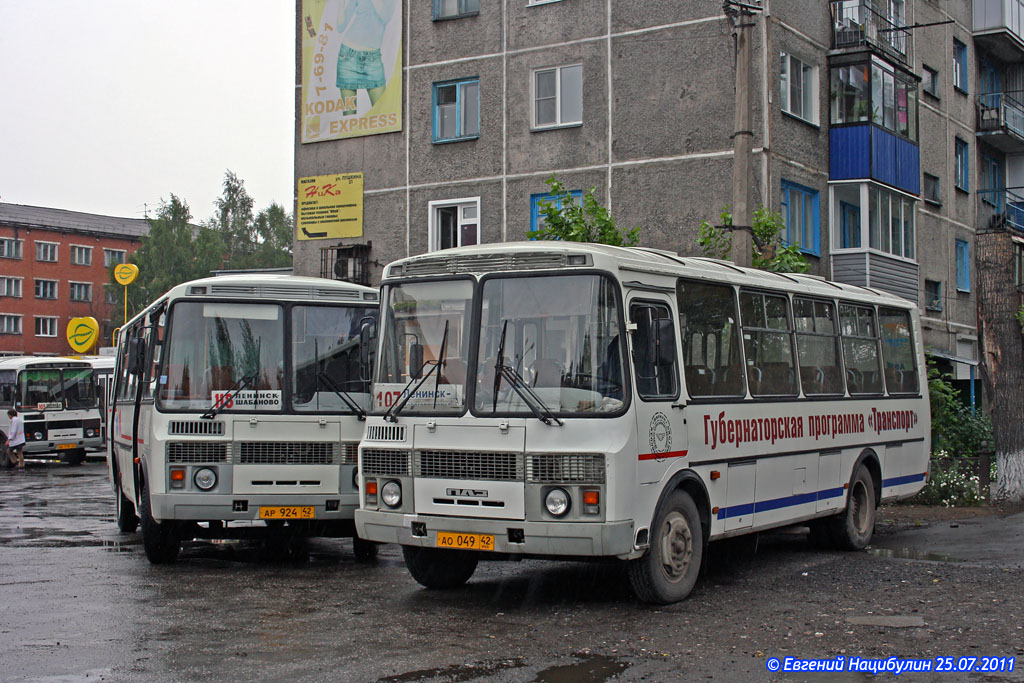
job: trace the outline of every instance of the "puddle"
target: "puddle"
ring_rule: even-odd
[[[575,664],[552,667],[539,672],[533,683],[601,683],[623,672],[628,665],[611,657],[594,655],[581,657],[579,662]]]
[[[878,557],[897,559],[906,559],[937,562],[952,563],[961,563],[967,561],[960,558],[955,557],[913,548],[867,548],[868,554]]]
[[[429,680],[440,678],[445,681],[458,682],[469,681],[493,674],[503,670],[523,667],[523,662],[519,658],[490,662],[481,662],[408,672],[394,676],[377,679],[377,683],[403,683],[411,681]]]

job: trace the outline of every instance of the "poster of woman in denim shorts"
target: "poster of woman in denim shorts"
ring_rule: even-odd
[[[303,143],[396,131],[401,129],[401,0],[305,0],[303,4],[304,23],[303,46],[304,77]]]

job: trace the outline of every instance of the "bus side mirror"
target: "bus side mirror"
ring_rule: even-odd
[[[142,338],[138,337],[134,337],[128,340],[127,359],[126,367],[129,374],[137,375],[140,374],[144,364],[145,347]]]
[[[423,345],[418,343],[412,343],[409,349],[409,374],[412,379],[418,379],[422,376],[423,362]]]
[[[672,320],[663,318],[656,320],[656,328],[654,338],[655,347],[653,356],[658,366],[670,366],[674,364],[675,354],[674,333]]]
[[[375,344],[376,337],[373,320],[365,319],[369,321],[361,323],[359,335],[359,359],[363,377],[370,377],[370,359],[372,348]]]

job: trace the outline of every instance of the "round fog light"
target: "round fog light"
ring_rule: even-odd
[[[560,488],[554,488],[549,491],[545,498],[545,506],[548,512],[553,516],[560,517],[564,515],[569,511],[570,505],[570,498],[568,493],[564,490]]]
[[[44,435],[40,432],[35,432],[33,436],[34,436],[35,440],[42,440]]]
[[[380,493],[381,500],[388,506],[394,508],[400,505],[402,496],[401,491],[401,485],[396,481],[391,480],[385,483],[382,487]]]
[[[213,488],[216,484],[217,480],[217,476],[215,471],[209,468],[203,468],[196,471],[194,475],[194,482],[197,487],[203,491],[207,491]]]

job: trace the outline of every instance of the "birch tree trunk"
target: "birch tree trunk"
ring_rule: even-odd
[[[1014,243],[1006,229],[978,232],[975,240],[978,293],[978,325],[982,348],[982,378],[988,395],[991,399],[997,469],[993,498],[997,500],[1024,501],[1024,335],[1015,317],[1020,303],[1014,280]]]

